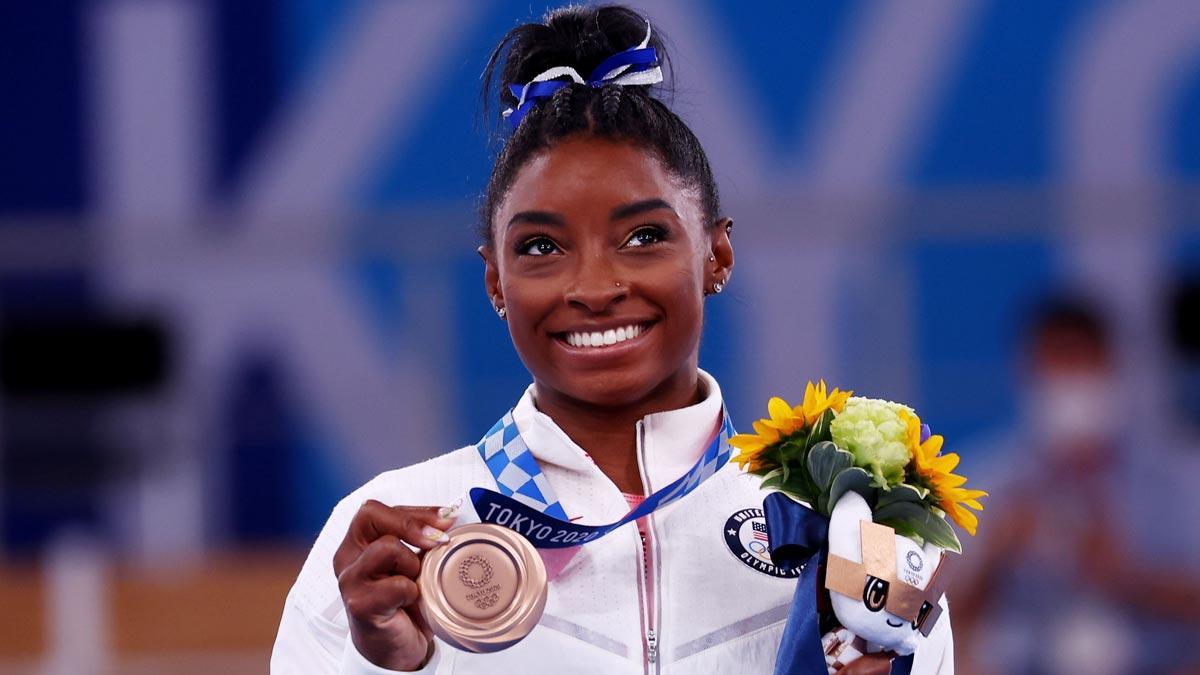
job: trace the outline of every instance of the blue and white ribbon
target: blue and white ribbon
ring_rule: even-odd
[[[655,48],[649,46],[651,27],[647,22],[647,31],[643,41],[636,46],[614,54],[600,63],[586,80],[571,66],[560,66],[551,68],[539,74],[525,84],[509,84],[509,90],[518,100],[516,107],[504,110],[501,115],[508,120],[514,129],[537,101],[549,97],[572,82],[598,88],[610,84],[623,85],[652,85],[663,81],[663,76]],[[570,80],[559,79],[567,76]]]
[[[638,506],[618,521],[604,525],[582,525],[569,522],[566,514],[532,454],[519,433],[510,410],[485,436],[476,447],[495,479],[501,493],[478,487],[470,489],[470,500],[479,521],[504,526],[524,536],[538,548],[565,548],[593,541],[622,526],[684,497],[728,463],[732,450],[727,441],[734,433],[731,421],[724,413],[721,429],[693,467],[677,480],[650,495]]]

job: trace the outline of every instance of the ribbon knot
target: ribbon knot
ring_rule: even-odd
[[[516,106],[503,111],[502,116],[508,120],[514,129],[537,101],[551,97],[561,89],[573,83],[599,88],[610,84],[621,85],[652,85],[663,81],[663,76],[655,48],[649,46],[651,27],[647,21],[647,32],[642,42],[635,46],[612,55],[603,60],[586,80],[571,66],[557,66],[542,72],[524,84],[508,84],[509,91],[518,101]]]

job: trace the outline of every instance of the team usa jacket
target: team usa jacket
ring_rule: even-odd
[[[551,582],[545,612],[538,626],[521,642],[503,651],[485,655],[460,651],[438,640],[424,673],[581,673],[642,675],[674,673],[771,673],[795,588],[795,572],[772,566],[764,545],[760,478],[740,473],[737,466],[729,463],[687,496],[656,511],[640,523],[631,523],[579,549]],[[473,444],[413,466],[383,473],[340,501],[320,534],[287,598],[271,661],[273,675],[378,675],[395,672],[374,666],[358,653],[352,642],[331,560],[359,506],[369,498],[391,505],[449,505],[475,486],[495,488],[493,477]],[[515,422],[569,516],[589,525],[614,522],[629,512],[630,504],[618,488],[549,417],[536,409],[532,384],[513,410]],[[647,416],[637,424],[638,464],[648,493],[667,485],[690,469],[720,426],[723,402],[717,381],[701,370],[706,397],[694,406]],[[948,612],[916,650],[912,674],[953,674],[953,643]]]

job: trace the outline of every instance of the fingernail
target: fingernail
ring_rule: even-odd
[[[461,506],[461,500],[453,503],[453,504],[439,508],[438,513],[438,517],[444,519],[454,518]]]
[[[444,532],[430,526],[424,526],[422,530],[422,535],[432,541],[439,543],[445,543],[449,541],[449,536]]]

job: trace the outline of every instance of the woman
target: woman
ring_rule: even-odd
[[[489,82],[497,73],[514,130],[496,159],[481,213],[486,290],[534,381],[513,409],[512,418],[569,518],[585,523],[615,522],[643,497],[681,477],[696,461],[722,425],[723,407],[718,383],[697,367],[705,298],[721,292],[733,271],[732,220],[722,217],[712,171],[696,136],[650,90],[661,74],[656,62],[621,58],[649,52],[663,60],[663,43],[643,17],[623,7],[571,7],[510,31],[494,52],[488,68]],[[271,665],[275,673],[502,672],[771,672],[796,578],[748,551],[732,525],[763,503],[757,482],[727,464],[685,497],[576,550],[551,582],[545,615],[526,640],[493,655],[462,652],[431,638],[416,609],[420,553],[440,545],[455,516],[448,508],[404,506],[410,504],[450,504],[474,486],[493,487],[498,481],[473,445],[426,462],[380,475],[341,502],[322,531],[288,599]],[[918,654],[914,673],[950,672],[949,621],[943,621]],[[846,672],[888,671],[886,658],[863,659]],[[619,66],[592,73],[616,53]]]

